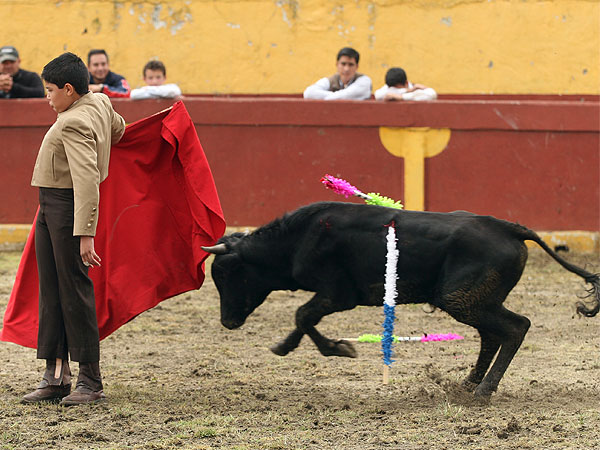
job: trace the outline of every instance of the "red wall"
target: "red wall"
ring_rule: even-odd
[[[326,173],[341,176],[364,191],[381,193],[398,200],[403,199],[403,160],[388,153],[379,140],[378,126],[451,128],[451,137],[446,150],[425,162],[425,202],[427,210],[446,211],[462,209],[516,221],[538,230],[600,230],[600,102],[594,97],[580,100],[481,98],[444,100],[428,103],[330,102],[310,101],[294,98],[218,97],[192,97],[185,100],[212,169],[228,224],[232,226],[256,226],[271,220],[284,212],[313,201],[343,199],[322,187],[318,180]],[[44,99],[0,101],[0,223],[31,223],[37,205],[36,190],[28,185],[41,138],[56,117]],[[169,101],[146,101],[114,100],[115,107],[129,123],[170,106]]]

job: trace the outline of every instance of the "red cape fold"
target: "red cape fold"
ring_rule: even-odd
[[[124,136],[118,144],[112,147],[108,178],[100,185],[99,217],[94,247],[102,259],[102,267],[89,270],[94,283],[99,331],[101,340],[141,313],[153,307],[161,301],[180,293],[199,288],[204,280],[204,260],[209,256],[200,246],[213,245],[225,232],[225,222],[211,172],[191,119],[183,103],[178,101],[172,108],[127,126]],[[33,226],[25,246],[4,318],[0,339],[33,348],[37,347],[38,309],[38,279]]]

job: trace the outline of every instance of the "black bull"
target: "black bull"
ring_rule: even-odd
[[[578,275],[591,285],[589,304],[577,302],[577,312],[589,317],[595,316],[600,308],[600,278],[566,261],[546,245],[535,232],[517,224],[486,216],[480,216],[465,212],[440,213],[405,211],[369,205],[326,202],[305,206],[248,234],[236,233],[221,238],[217,245],[204,249],[217,255],[212,265],[212,276],[221,297],[221,324],[230,329],[238,328],[272,291],[301,289],[316,294],[296,311],[296,328],[271,350],[282,357],[296,348],[305,333],[310,337],[323,355],[355,357],[356,353],[350,342],[328,339],[314,328],[325,315],[363,305],[382,306],[388,225],[395,226],[398,252],[397,304],[428,303],[446,312],[459,321],[477,329],[481,338],[481,347],[477,362],[465,381],[465,385],[474,389],[477,396],[488,397],[495,390],[528,331],[530,320],[505,308],[502,303],[521,277],[527,258],[526,240],[534,241],[565,269]],[[497,352],[497,357],[492,367],[488,370]]]

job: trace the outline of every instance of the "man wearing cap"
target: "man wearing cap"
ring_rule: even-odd
[[[20,68],[20,60],[18,52],[14,46],[4,46],[0,48],[0,98],[25,98],[44,97],[45,95],[41,78],[36,73],[24,70]]]

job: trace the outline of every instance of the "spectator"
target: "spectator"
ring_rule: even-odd
[[[128,83],[124,77],[115,73],[110,71],[109,64],[109,59],[107,53],[102,49],[92,49],[88,54],[88,69],[90,74],[89,87],[92,92],[96,93],[100,92],[105,94],[109,97],[116,97],[127,98],[130,94],[130,88]]]
[[[401,68],[394,67],[388,70],[385,77],[385,85],[375,92],[375,100],[381,100],[392,101],[396,100],[419,101],[425,101],[434,100],[438,97],[435,90],[421,84],[413,84],[408,81],[405,71]]]
[[[322,78],[312,85],[306,88],[303,94],[304,98],[311,99],[338,100],[362,100],[369,99],[371,95],[372,84],[371,79],[367,76],[357,72],[359,61],[359,53],[355,50],[349,47],[345,47],[340,50],[337,55],[337,73],[329,78]]]
[[[18,52],[14,46],[4,46],[0,48],[0,98],[32,98],[45,96],[44,89],[41,78],[35,73],[20,68],[20,60]]]
[[[143,72],[143,76],[146,86],[136,89],[131,90],[131,98],[136,100],[141,99],[166,98],[177,98],[181,96],[181,89],[175,84],[164,84],[166,80],[166,69],[164,65],[161,61],[151,60],[144,67]]]

